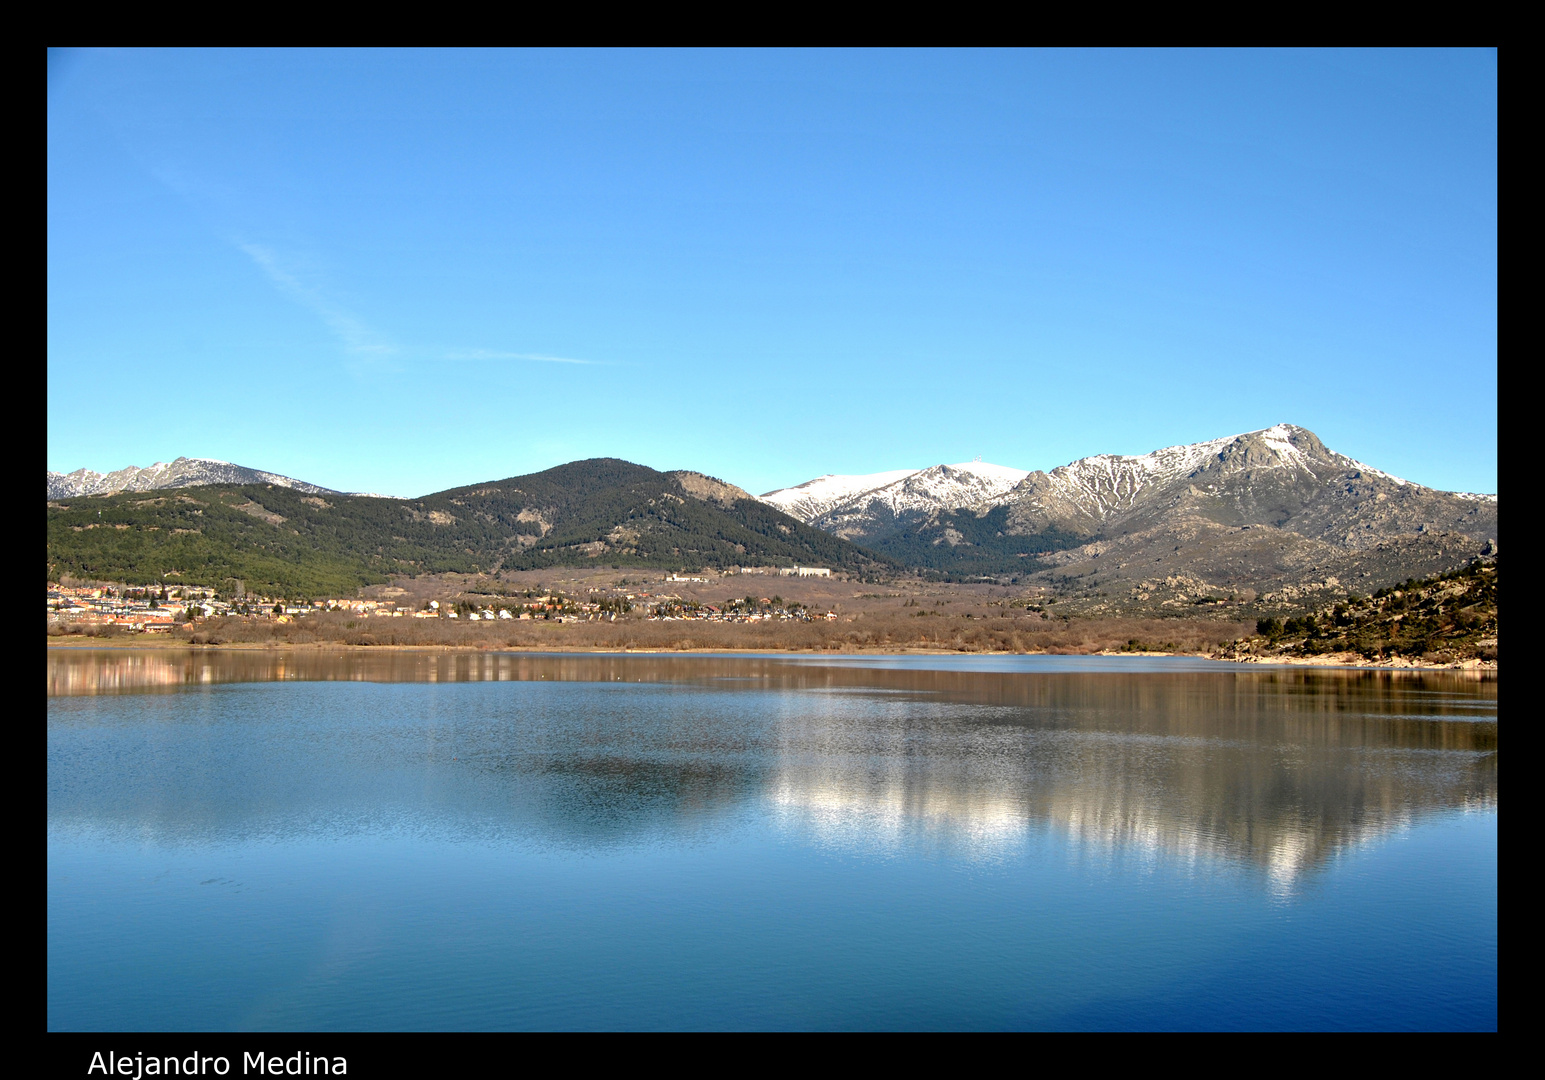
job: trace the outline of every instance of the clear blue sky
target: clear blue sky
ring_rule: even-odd
[[[1316,431],[1332,448],[1434,488],[1497,490],[1497,53],[1483,51],[624,52],[148,51],[50,53],[48,76],[48,468],[105,470],[183,455],[222,458],[338,488],[413,495],[600,455],[708,472],[758,492],[831,473],[869,472],[974,458],[1034,470],[1098,452],[1136,453],[1291,421]]]

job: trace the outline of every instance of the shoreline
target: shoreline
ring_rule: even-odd
[[[1284,656],[1280,657],[1243,656],[1239,657],[1212,657],[1227,662],[1246,664],[1270,665],[1339,667],[1377,669],[1452,671],[1456,670],[1497,672],[1497,660],[1473,659],[1443,663],[1429,663],[1400,656],[1373,661],[1351,652],[1313,657]]]
[[[741,655],[862,656],[1035,656],[1164,657],[1213,660],[1237,664],[1401,670],[1497,672],[1497,661],[1476,659],[1444,663],[1428,663],[1399,656],[1372,662],[1355,653],[1336,653],[1313,657],[1220,656],[1204,653],[1105,650],[1085,653],[1019,652],[1000,650],[960,650],[915,648],[767,649],[718,648],[645,648],[623,649],[573,645],[513,648],[484,645],[353,645],[342,642],[316,642],[289,644],[262,642],[231,642],[214,645],[175,640],[127,640],[115,637],[110,639],[46,640],[49,650],[104,649],[180,649],[192,652],[313,651],[464,653],[530,653],[685,656]]]

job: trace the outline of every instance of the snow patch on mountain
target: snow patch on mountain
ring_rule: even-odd
[[[864,531],[876,519],[899,519],[925,516],[944,511],[966,509],[985,511],[1000,501],[1028,475],[1027,471],[981,462],[971,462],[949,465],[938,465],[913,473],[884,486],[861,493],[830,509],[810,522],[816,526],[841,536]]]
[[[1093,455],[1056,468],[1046,474],[1052,492],[1099,518],[1129,510],[1145,489],[1168,486],[1193,475],[1240,441],[1254,441],[1265,446],[1267,456],[1251,458],[1251,467],[1262,469],[1300,469],[1317,476],[1311,456],[1295,443],[1295,437],[1313,436],[1304,429],[1289,424],[1278,424],[1272,427],[1192,444],[1170,446],[1141,455]]]
[[[956,472],[967,473],[979,478],[982,482],[989,485],[1004,486],[1006,490],[1013,487],[1029,475],[1029,471],[975,460],[977,461],[953,464],[945,467]]]
[[[995,506],[1024,502],[1024,506],[1059,506],[1100,519],[1129,512],[1147,492],[1175,487],[1213,466],[1262,473],[1281,469],[1304,473],[1317,480],[1327,479],[1327,470],[1359,473],[1401,486],[1421,487],[1324,447],[1313,433],[1295,425],[1280,423],[1268,428],[1199,442],[1166,447],[1139,455],[1100,454],[1076,460],[1041,474],[977,461],[862,476],[827,476],[762,496],[762,500],[812,525],[843,535],[858,535],[884,520],[967,508],[983,513]],[[1495,503],[1496,495],[1464,494],[1464,498]]]
[[[789,488],[779,489],[759,496],[760,500],[807,523],[812,521],[852,498],[865,492],[881,488],[921,471],[904,469],[863,475],[826,475]]]
[[[263,483],[290,488],[310,494],[344,494],[334,490],[266,471],[248,468],[216,459],[178,457],[172,463],[158,462],[145,468],[132,466],[105,474],[82,468],[68,474],[47,472],[48,499],[55,499],[127,491],[134,492],[212,484],[244,484]]]

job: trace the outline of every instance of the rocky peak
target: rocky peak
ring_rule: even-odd
[[[683,470],[668,474],[675,480],[686,494],[702,501],[711,501],[723,506],[733,505],[737,500],[753,498],[748,492],[736,486],[698,472]]]

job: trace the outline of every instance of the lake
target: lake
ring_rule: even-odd
[[[49,1030],[976,1029],[1495,1029],[1497,1025],[1497,680],[1465,673],[1279,668],[1184,659],[1042,656],[744,656],[50,649],[48,655],[47,818],[47,1019]]]

